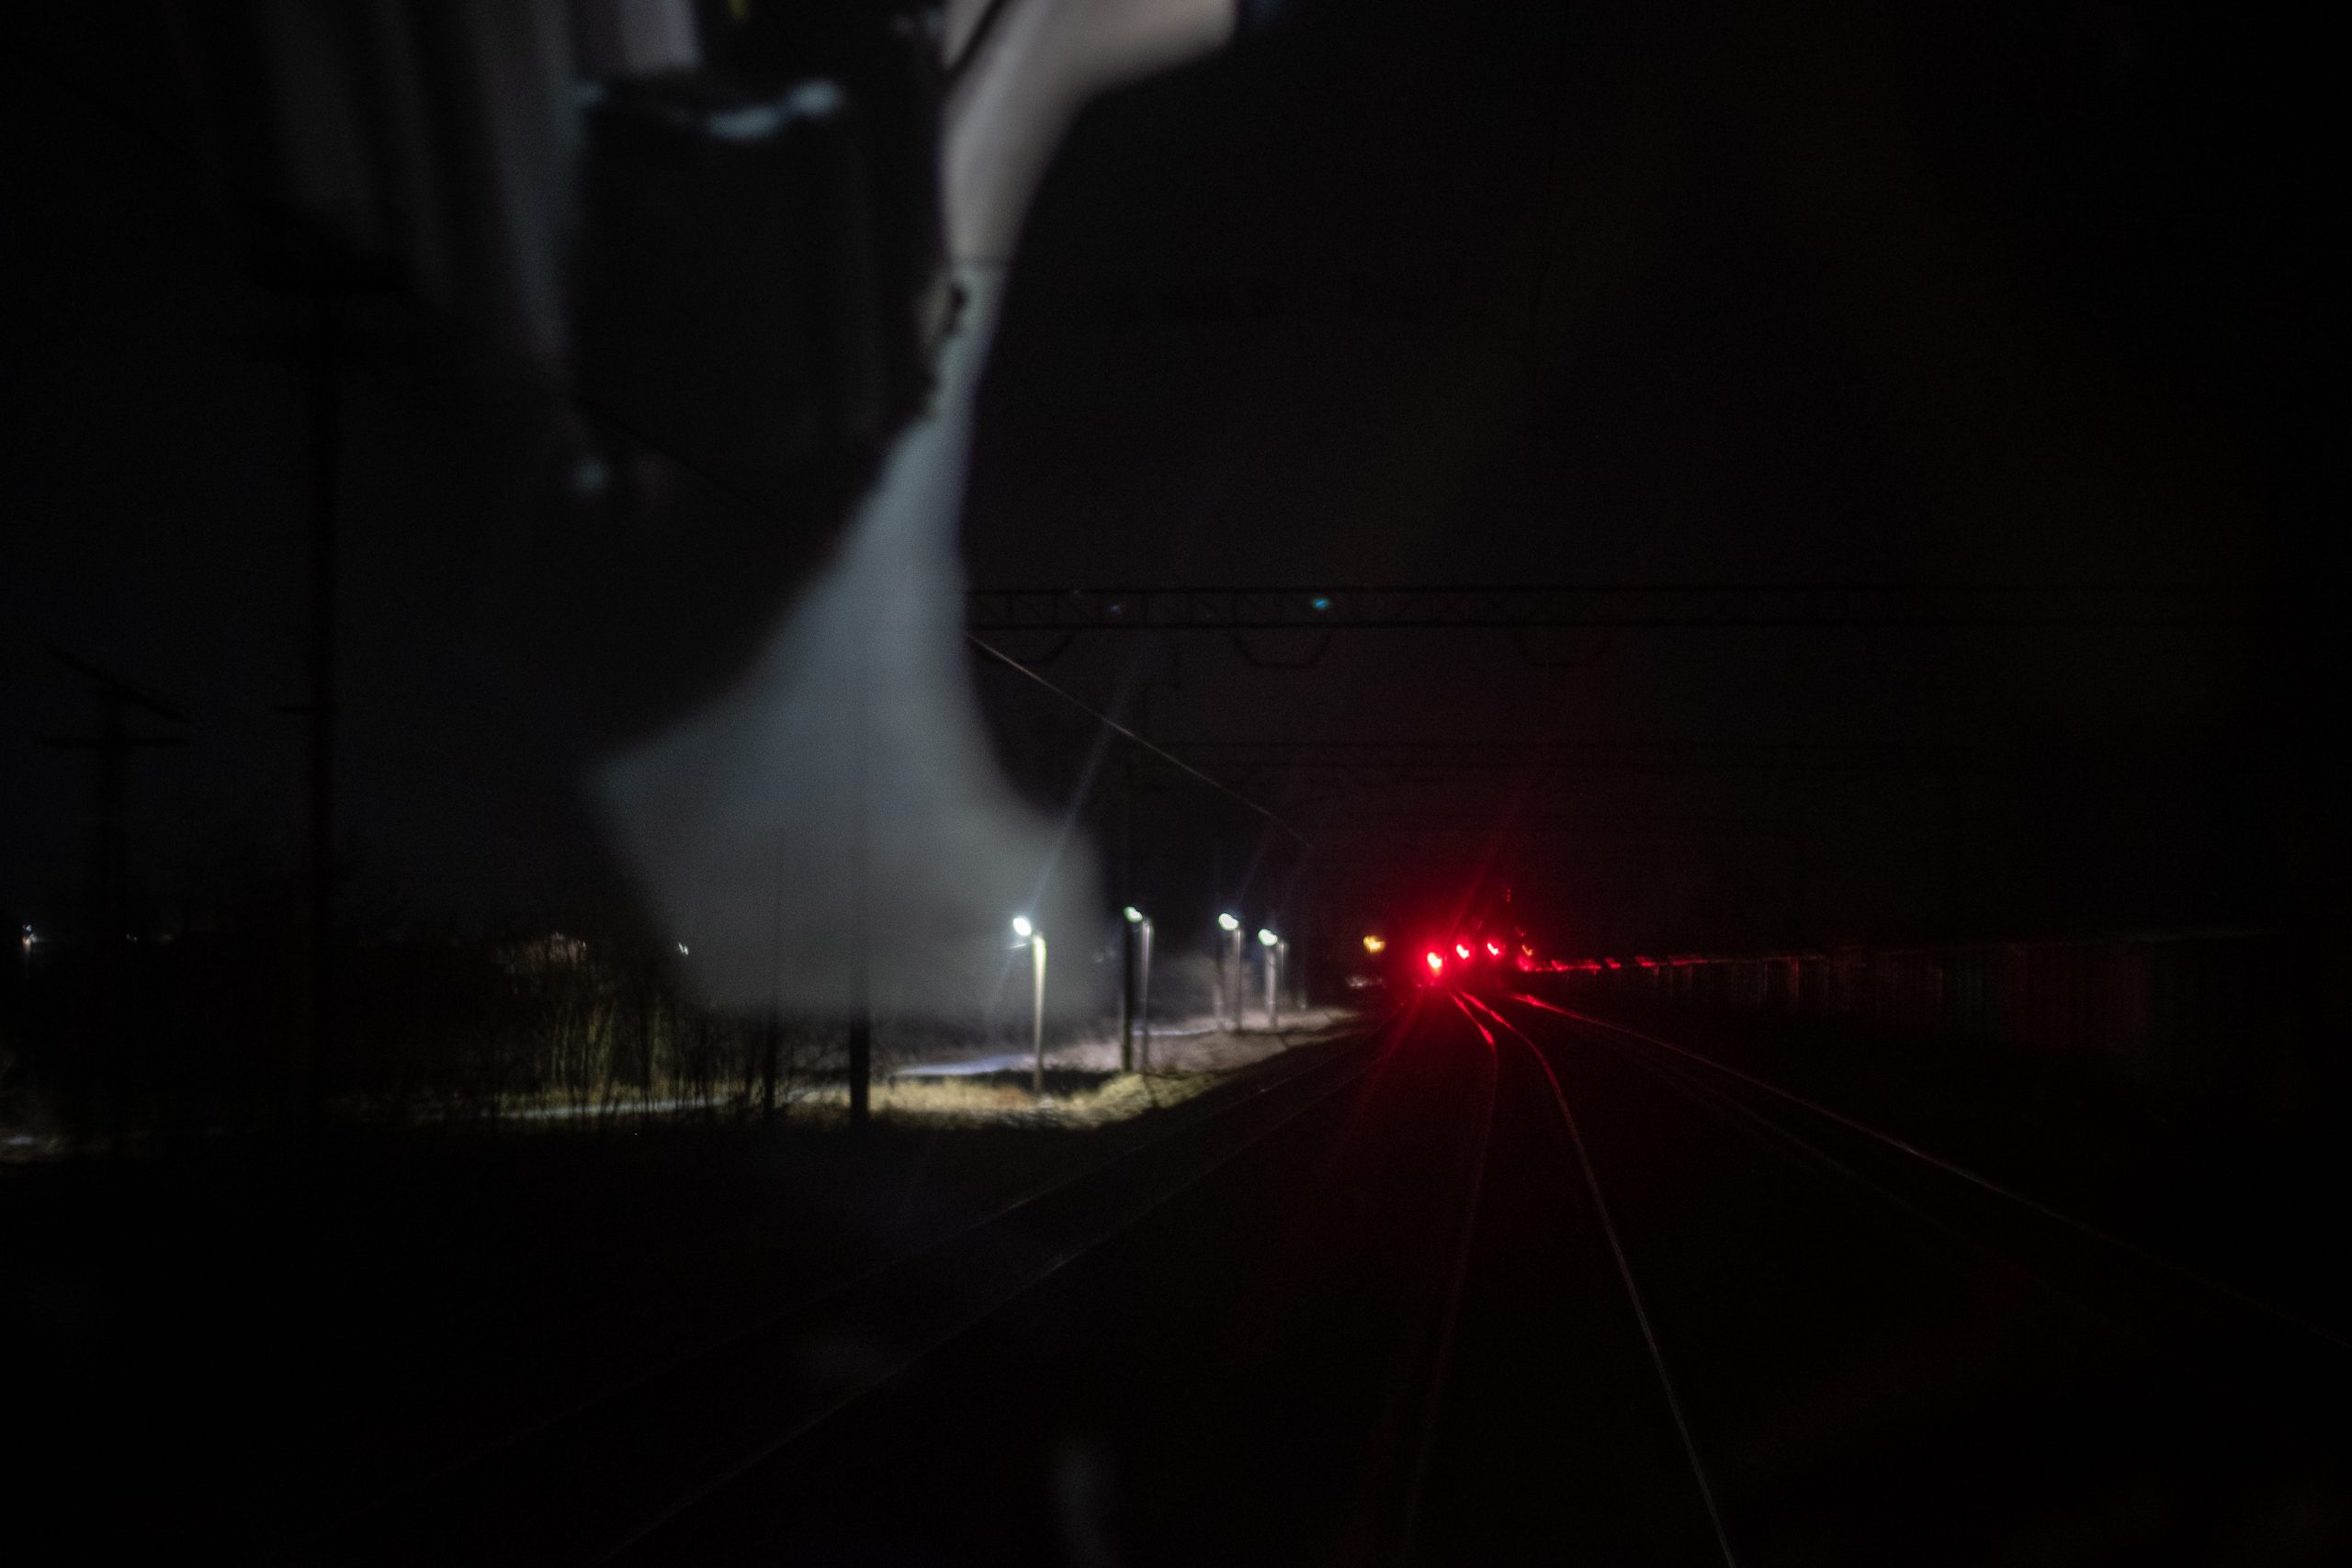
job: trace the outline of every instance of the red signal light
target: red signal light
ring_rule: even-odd
[[[1457,943],[1454,949],[1457,955],[1462,959],[1467,961],[1471,956],[1471,950],[1466,944]]]
[[[1426,962],[1432,974],[1442,973],[1445,961],[1438,952],[1432,951],[1426,954]]]
[[[1499,957],[1501,953],[1501,948],[1498,942],[1490,941],[1485,944],[1489,956]]]

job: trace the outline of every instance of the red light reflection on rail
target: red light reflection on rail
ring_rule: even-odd
[[[1451,998],[1476,1030],[1483,1041],[1490,1048],[1496,1044],[1493,1034],[1471,1010],[1460,992],[1451,993]]]

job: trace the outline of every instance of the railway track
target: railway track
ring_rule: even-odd
[[[767,1309],[729,1335],[613,1374],[592,1397],[385,1497],[287,1554],[300,1562],[674,1562],[866,1561],[887,1548],[912,1562],[1473,1563],[1559,1559],[1707,1563],[1966,1562],[2083,1527],[2167,1488],[2150,1538],[2220,1547],[2283,1507],[2265,1486],[2321,1484],[2345,1472],[2344,1444],[2316,1424],[2346,1384],[2336,1346],[2226,1296],[1857,1119],[1679,1045],[1520,998],[1431,995],[1371,1042],[1285,1070],[1093,1166],[1039,1185],[860,1275]]]
[[[749,1468],[785,1448],[1199,1182],[1238,1154],[1345,1090],[1379,1066],[1379,1051],[1318,1049],[1308,1063],[1277,1069],[1209,1105],[1182,1107],[1167,1125],[1082,1168],[1055,1175],[900,1249],[876,1264],[763,1308],[736,1325],[601,1378],[564,1404],[401,1483],[286,1544],[283,1558],[302,1562],[460,1561],[605,1562]],[[664,1427],[666,1419],[708,1427],[720,1411],[735,1413],[727,1435],[699,1443],[695,1470],[630,1457],[629,1430]],[[584,1468],[630,1478],[631,1501],[591,1511],[632,1522],[592,1532],[548,1521],[578,1517],[576,1489]],[[816,1364],[800,1350],[811,1342],[842,1348],[838,1363]],[[644,1498],[644,1476],[665,1475],[659,1498]]]

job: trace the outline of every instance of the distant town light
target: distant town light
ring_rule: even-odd
[[[1140,924],[1145,918],[1141,911],[1132,905],[1124,907],[1123,913],[1126,921],[1132,924]]]
[[[1263,946],[1272,948],[1278,943],[1279,940],[1275,933],[1269,929],[1261,928],[1258,933],[1258,939]]]
[[[688,944],[681,942],[675,944],[678,953],[683,956],[690,954]]]
[[[1031,939],[1035,932],[1035,928],[1031,920],[1025,916],[1015,916],[1011,924],[1015,935],[1023,940]]]
[[[1385,939],[1376,934],[1365,934],[1362,940],[1363,948],[1369,953],[1377,954],[1383,952],[1386,945]]]
[[[1218,914],[1217,922],[1220,928],[1228,932],[1238,931],[1240,928],[1240,921],[1231,912]]]

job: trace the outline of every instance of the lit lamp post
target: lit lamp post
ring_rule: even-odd
[[[1222,966],[1227,973],[1223,988],[1227,1005],[1228,1020],[1233,1030],[1238,1032],[1241,1026],[1241,1004],[1240,996],[1242,945],[1241,922],[1230,911],[1218,914],[1217,922],[1227,938],[1227,953]]]
[[[1279,1028],[1279,998],[1282,975],[1286,956],[1286,942],[1269,929],[1261,929],[1257,937],[1264,950],[1268,1026],[1270,1031]]]
[[[1042,1098],[1044,1085],[1045,1056],[1043,1042],[1043,1006],[1045,994],[1047,951],[1046,940],[1026,916],[1018,916],[1012,919],[1012,929],[1021,944],[1028,946],[1033,953],[1033,1095]]]
[[[1148,1000],[1154,923],[1137,908],[1128,905],[1122,910],[1126,924],[1125,1002],[1122,1034],[1122,1071],[1134,1071],[1138,1065],[1148,1071],[1149,1061]],[[1140,1035],[1140,1052],[1136,1048],[1136,1036]]]

